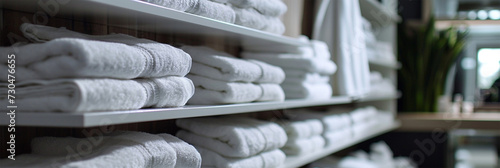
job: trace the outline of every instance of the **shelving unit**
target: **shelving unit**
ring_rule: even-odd
[[[426,113],[420,112],[418,113],[404,113],[398,114],[398,118],[402,123],[402,127],[398,130],[411,131],[433,131],[438,129],[441,130],[468,129],[500,130],[500,113],[481,113],[461,114],[443,113],[445,112],[437,113]]]
[[[288,156],[283,167],[284,168],[293,168],[302,166],[316,160],[320,159],[329,155],[336,152],[354,145],[382,134],[393,130],[397,128],[401,125],[398,121],[393,123],[388,123],[382,124],[375,128],[369,133],[364,136],[351,138],[335,145],[327,147],[322,150],[318,152],[313,153],[294,156]]]

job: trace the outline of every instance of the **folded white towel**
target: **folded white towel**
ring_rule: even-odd
[[[312,137],[307,138],[295,139],[289,140],[281,150],[286,154],[289,155],[294,155],[309,154],[313,152],[321,150],[325,145],[325,140],[321,135],[317,135]]]
[[[317,59],[305,58],[292,54],[282,54],[262,53],[244,52],[241,53],[242,57],[252,59],[260,60],[276,66],[278,66],[287,69],[295,69],[302,70],[310,72],[316,72],[321,74],[328,75],[334,74],[337,68],[335,64],[332,61],[328,60]]]
[[[320,83],[312,84],[306,83],[294,84],[284,83],[280,85],[283,89],[285,93],[286,98],[289,99],[328,99],[332,97],[332,88],[330,84],[326,83]]]
[[[190,104],[214,104],[237,103],[250,102],[261,98],[262,94],[262,88],[257,85],[251,83],[235,82],[226,82],[212,79],[200,76],[190,74],[186,76],[192,80],[196,88],[196,90],[192,98],[187,102]]]
[[[178,168],[200,168],[201,166],[202,159],[200,154],[196,149],[195,147],[191,145],[172,135],[163,133],[164,134],[156,134],[161,137],[175,150],[177,159],[176,162],[175,167]]]
[[[343,143],[349,140],[353,137],[353,132],[352,128],[348,127],[350,128],[344,128],[333,131],[325,132],[323,134],[323,138],[324,136],[326,146],[331,146],[336,144]]]
[[[284,122],[280,124],[286,132],[288,137],[289,141],[292,139],[306,139],[314,136],[321,135],[323,132],[323,125],[320,120],[316,119],[307,119],[309,120],[288,121]]]
[[[146,133],[136,132],[118,132],[108,136],[101,137],[101,141],[92,140],[88,139],[44,137],[36,138],[32,141],[33,156],[52,156],[44,160],[36,160],[31,163],[35,164],[38,163],[50,165],[57,167],[146,167],[173,167],[176,163],[176,152],[164,139],[158,136]],[[65,153],[60,153],[65,150]]]
[[[192,56],[193,60],[193,66],[191,69],[190,73],[193,74],[206,77],[223,81],[232,82],[238,81],[262,83],[281,83],[285,78],[284,72],[281,68],[256,60],[245,60],[237,58],[227,53],[219,51],[203,46],[183,46],[181,48]]]
[[[392,81],[391,81],[387,79],[382,79],[382,80],[372,84],[368,93],[366,94],[369,95],[374,95],[378,96],[389,95],[393,95],[397,94],[396,88]]]
[[[325,132],[337,131],[337,130],[351,127],[352,123],[351,117],[346,113],[352,111],[350,108],[334,108],[336,109],[325,112],[321,112],[306,110],[297,109],[295,110],[287,110],[286,115],[290,118],[294,120],[298,120],[317,119],[321,121],[323,125],[324,131]]]
[[[262,152],[280,148],[286,143],[287,139],[286,133],[280,126],[275,123],[248,118],[230,117],[212,117],[208,118],[202,118],[182,119],[176,120],[177,126],[188,131],[180,130],[176,136],[191,144],[205,148],[218,153],[223,156],[230,157],[249,157]]]
[[[33,111],[47,111],[52,112],[56,111],[71,112],[83,112],[105,110],[129,110],[138,109],[144,107],[162,107],[183,106],[194,93],[194,87],[191,81],[184,77],[162,77],[164,78],[140,79],[136,81],[132,80],[102,79],[76,79],[54,80],[49,81],[35,80],[28,82],[18,83],[16,86],[16,94],[17,96],[16,103],[24,105],[18,107],[18,111],[24,112]],[[7,90],[6,83],[0,83],[0,90],[5,90],[5,93],[0,93],[4,98],[1,99],[0,104],[7,105]]]
[[[278,17],[268,16],[263,15],[253,8],[242,8],[234,7],[232,8],[236,14],[235,24],[240,25],[247,27],[265,31],[277,34],[283,34],[285,31],[285,27],[283,23]]]
[[[234,10],[230,7],[220,3],[214,2],[207,0],[199,0],[198,4],[194,6],[190,9],[186,11],[184,12],[186,12],[201,16],[217,20],[230,23],[235,23],[235,21],[236,15]]]
[[[277,149],[264,152],[260,153],[256,155],[244,158],[225,157],[217,153],[202,147],[196,146],[196,147],[201,154],[202,158],[202,166],[205,167],[228,168],[275,168],[280,166],[285,162],[286,156],[281,150]]]
[[[124,79],[172,76],[183,76],[187,74],[191,67],[191,59],[189,55],[181,50],[165,44],[155,43],[143,43],[133,46],[117,43],[104,42],[70,38],[62,38],[39,44],[30,44],[18,47],[15,52],[13,47],[0,47],[0,53],[4,55],[16,53],[16,81],[40,79],[74,78],[83,77],[107,77]],[[6,56],[1,60],[5,63],[0,64],[1,74],[6,76],[8,72]],[[6,82],[7,78],[0,80]]]
[[[309,43],[309,45],[297,47],[293,46],[273,46],[273,47],[258,45],[248,45],[244,46],[244,51],[254,52],[277,53],[285,53],[294,54],[301,57],[310,58],[314,58],[326,60],[330,60],[331,56],[331,54],[329,50],[329,48],[326,43],[321,41],[315,40],[310,40],[305,36],[301,36],[296,39],[303,42],[308,43]]]
[[[254,101],[284,101],[285,99],[285,94],[283,90],[280,85],[276,84],[258,84],[259,88],[260,86],[262,90],[262,95],[256,100]]]
[[[199,1],[200,0],[141,0],[143,1],[158,5],[169,8],[174,9],[181,11],[187,11],[198,5]]]
[[[283,14],[287,11],[287,7],[282,1],[278,0],[212,0],[222,3],[230,3],[230,4],[240,8],[253,8],[259,12],[260,14],[269,16],[273,16],[277,17],[282,15]]]
[[[370,83],[371,85],[381,82],[383,79],[382,74],[380,72],[376,71],[371,71],[370,74]]]

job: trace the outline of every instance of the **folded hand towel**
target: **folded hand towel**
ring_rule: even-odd
[[[370,84],[372,85],[380,82],[384,79],[383,78],[380,72],[376,71],[372,71],[371,73],[370,71]]]
[[[101,142],[87,139],[79,139],[77,144],[74,138],[64,138],[42,137],[34,139],[32,143],[33,152],[38,152],[33,156],[42,155],[40,156],[53,155],[48,161],[42,160],[34,161],[37,162],[48,162],[55,167],[143,167],[174,167],[176,159],[176,154],[174,149],[162,138],[158,136],[150,134],[138,132],[119,132],[102,138]],[[62,149],[53,151],[53,149],[61,148],[63,146],[66,153],[61,153]]]
[[[350,127],[352,123],[350,116],[346,113],[351,111],[353,111],[352,110],[345,108],[335,108],[337,109],[326,112],[319,112],[307,110],[288,110],[286,114],[288,117],[294,120],[318,119],[323,123],[324,132],[338,131],[337,130]]]
[[[329,83],[330,79],[330,76],[321,75],[317,73],[308,73],[303,77],[286,77],[286,78],[283,82],[283,84],[301,84],[303,83],[314,84]]]
[[[285,162],[286,156],[281,150],[277,149],[264,152],[260,153],[256,155],[244,158],[225,157],[217,153],[202,147],[196,146],[196,147],[201,154],[202,158],[202,166],[205,167],[228,168],[275,168],[280,166]]]
[[[303,58],[299,56],[292,54],[274,54],[260,53],[244,52],[241,54],[244,58],[260,60],[273,65],[281,67],[287,69],[295,69],[302,70],[310,72],[316,72],[322,74],[329,75],[334,74],[336,70],[336,65],[332,61],[319,59]]]
[[[158,5],[169,8],[174,9],[181,11],[187,11],[198,5],[199,1],[200,0],[141,0],[143,1]]]
[[[335,131],[331,131],[323,133],[323,136],[326,142],[326,146],[330,146],[348,141],[349,140],[353,137],[352,129],[350,128],[343,128]]]
[[[256,100],[254,101],[284,101],[285,97],[285,94],[283,90],[280,85],[276,84],[258,84],[259,88],[260,86],[262,90],[262,95]]]
[[[282,1],[278,0],[212,0],[222,3],[230,3],[230,4],[240,8],[253,8],[259,12],[260,14],[268,16],[273,16],[277,17],[282,15],[283,14],[287,11],[287,7]]]
[[[289,140],[281,150],[286,154],[289,155],[294,155],[309,154],[313,152],[321,150],[325,145],[325,140],[321,135],[317,135],[312,137],[306,138],[297,139]]]
[[[124,79],[171,76],[183,76],[187,74],[191,67],[191,59],[189,55],[181,50],[168,45],[157,43],[146,43],[133,46],[117,43],[94,41],[80,39],[62,38],[39,44],[30,44],[16,48],[12,47],[0,47],[0,53],[5,55],[14,53],[18,56],[16,59],[16,81],[39,79],[74,78],[83,77],[107,77]],[[7,56],[2,59],[4,63],[0,65],[1,73],[6,75],[7,71]],[[7,78],[0,80],[4,82]]]
[[[191,74],[186,77],[191,79],[196,87],[196,90],[193,96],[188,102],[190,104],[215,104],[234,103],[238,103],[249,102],[254,101],[262,97],[262,88],[257,85],[251,83],[233,82],[229,83]]]
[[[248,60],[248,61],[258,65],[261,69],[261,73],[260,78],[255,81],[252,82],[257,83],[269,83],[278,84],[282,83],[285,79],[285,72],[279,67],[268,64],[261,61],[255,60]]]
[[[261,152],[279,148],[283,146],[287,140],[286,132],[278,125],[274,123],[249,118],[227,117],[211,118],[204,118],[182,119],[176,120],[177,126],[188,131],[181,130],[177,133],[177,137],[179,137],[185,141],[196,146],[199,146],[216,152],[223,156],[230,157],[249,157]]]
[[[289,99],[328,99],[332,97],[332,89],[330,84],[325,83],[309,84],[310,83],[292,84],[284,83],[280,85],[283,89],[285,93],[286,98]]]
[[[232,8],[236,14],[235,24],[240,25],[247,27],[265,31],[277,34],[283,34],[285,30],[285,27],[283,23],[278,17],[266,16],[259,13],[259,12],[252,8],[242,8],[234,7]]]
[[[316,119],[309,119],[307,120],[291,121],[282,123],[281,126],[283,127],[287,134],[289,141],[292,139],[306,139],[323,133],[323,125],[320,120]]]
[[[199,0],[198,4],[194,6],[190,9],[186,11],[186,12],[201,16],[225,22],[231,23],[235,23],[235,17],[236,19],[235,11],[230,7],[220,3],[214,2],[207,0]]]
[[[278,53],[287,53],[296,55],[300,57],[310,58],[314,58],[326,60],[330,60],[331,56],[331,54],[328,47],[326,43],[321,41],[315,40],[309,40],[308,37],[304,36],[300,36],[297,40],[304,42],[309,43],[309,45],[297,47],[291,46],[275,46],[271,47],[267,46],[251,45],[244,46],[244,50],[248,52],[248,51],[253,52]]]
[[[73,79],[45,81],[35,81],[20,83],[16,84],[16,94],[18,97],[15,102],[24,105],[18,107],[18,111],[46,111],[83,112],[103,110],[127,110],[138,109],[144,107],[160,107],[183,106],[194,93],[194,87],[190,80],[184,77],[163,77],[165,78],[142,79],[137,81],[131,80],[103,79]],[[2,87],[0,90],[5,90],[5,93],[0,93],[5,98],[1,99],[0,104],[5,105],[9,101],[5,100],[8,87]],[[3,82],[0,86],[7,85]]]
[[[177,159],[176,162],[175,167],[178,168],[200,168],[201,166],[202,159],[200,154],[196,149],[196,148],[189,144],[172,135],[163,133],[164,134],[159,134],[157,135],[161,137],[175,150]]]

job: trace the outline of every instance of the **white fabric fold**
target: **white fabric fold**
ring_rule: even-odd
[[[203,160],[201,165],[204,167],[230,168],[273,168],[280,167],[285,162],[286,156],[281,150],[277,149],[272,150],[263,152],[253,156],[243,158],[227,157],[221,155],[217,153],[202,147],[196,146],[196,147],[201,154]]]
[[[307,138],[295,139],[289,140],[281,150],[286,154],[289,155],[295,155],[308,154],[321,150],[325,145],[325,140],[321,135],[317,135],[312,137]]]
[[[241,53],[242,57],[250,59],[254,59],[258,60],[277,66],[287,69],[295,69],[302,70],[310,72],[315,72],[326,75],[330,75],[335,73],[338,67],[332,61],[319,59],[304,58],[293,54],[282,54],[264,53],[244,52]]]
[[[185,12],[186,11],[190,10],[194,7],[198,5],[199,1],[200,0],[140,0],[165,7],[172,9],[174,9]]]
[[[208,118],[202,118],[182,119],[176,120],[176,125],[185,130],[179,131],[176,136],[191,144],[208,149],[226,157],[249,157],[262,152],[280,148],[286,143],[287,139],[286,133],[280,126],[275,123],[248,118],[230,117],[210,117]]]
[[[234,10],[230,7],[226,5],[220,3],[214,2],[207,0],[199,0],[198,4],[194,6],[190,9],[186,11],[186,12],[201,16],[225,22],[231,23],[235,23],[235,21],[236,15]]]
[[[212,79],[196,75],[190,74],[186,77],[192,80],[196,88],[194,89],[196,90],[192,98],[188,102],[188,104],[215,104],[238,103],[249,102],[254,101],[262,97],[262,88],[256,84],[240,82],[226,82]]]
[[[259,12],[260,14],[268,16],[272,16],[276,17],[280,16],[286,12],[287,10],[287,6],[282,1],[278,0],[212,0],[214,1],[222,3],[228,3],[234,6],[241,8],[252,8]]]
[[[301,99],[299,98],[308,99],[328,99],[332,97],[332,88],[330,84],[326,83],[320,83],[314,84],[306,83],[294,84],[284,83],[280,85],[283,89],[285,93],[286,98],[289,99]]]
[[[161,134],[156,134],[161,137],[175,150],[177,159],[176,161],[175,168],[200,168],[201,166],[202,159],[200,154],[196,149],[195,147],[170,134],[163,133]]]
[[[194,87],[192,83],[187,77],[168,77],[147,79],[129,80],[107,79],[71,79],[51,80],[47,81],[43,80],[33,80],[29,82],[17,83],[16,92],[17,97],[16,102],[19,112],[30,112],[34,111],[51,112],[57,111],[77,113],[104,110],[129,110],[138,109],[144,107],[170,107],[183,106],[194,93]],[[0,100],[0,104],[7,105],[7,90],[6,83],[1,83],[0,86],[5,86],[0,89],[6,91],[0,94],[3,98]]]
[[[321,135],[323,132],[323,125],[320,120],[316,119],[306,119],[308,120],[287,121],[281,124],[280,124],[286,132],[288,137],[289,141],[293,139],[305,139],[310,138],[314,136]]]
[[[260,86],[262,90],[262,95],[255,101],[284,101],[285,99],[285,94],[283,90],[279,84],[258,84],[259,88]]]
[[[266,16],[261,14],[256,10],[252,8],[243,8],[233,7],[232,9],[235,11],[236,15],[235,24],[264,31],[277,34],[283,34],[285,31],[285,27],[283,23],[278,17]]]

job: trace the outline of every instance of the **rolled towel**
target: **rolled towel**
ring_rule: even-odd
[[[233,7],[232,9],[235,11],[236,15],[235,24],[240,25],[247,27],[265,31],[277,34],[283,34],[285,31],[285,27],[283,23],[278,17],[266,16],[259,13],[259,12],[252,8],[243,8]]]
[[[285,93],[285,95],[287,99],[328,99],[332,97],[332,88],[330,84],[326,83],[308,84],[310,83],[292,84],[284,83],[280,85],[283,89]]]
[[[186,76],[192,80],[195,86],[195,92],[192,98],[188,102],[188,104],[217,104],[236,103],[251,102],[257,100],[262,97],[262,88],[257,85],[251,83],[235,82],[226,82],[212,79],[196,75],[190,74]]]
[[[259,12],[260,14],[264,15],[277,17],[282,15],[283,14],[287,11],[287,6],[282,1],[278,0],[212,0],[222,3],[229,3],[237,7],[242,8],[253,8]]]
[[[176,162],[175,167],[178,168],[200,168],[201,166],[202,159],[200,154],[196,149],[195,147],[191,145],[172,135],[163,133],[164,134],[156,134],[161,137],[175,150],[177,159]]]
[[[281,147],[286,143],[287,139],[286,133],[280,126],[275,123],[248,118],[230,117],[221,117],[217,118],[213,117],[203,118],[182,119],[176,120],[176,125],[185,130],[178,131],[176,136],[193,145],[203,147],[218,153],[223,156],[228,157],[249,157],[268,150],[277,149]]]
[[[262,53],[244,52],[240,54],[245,58],[259,60],[273,65],[281,67],[285,69],[295,69],[302,70],[310,72],[316,72],[321,74],[330,75],[335,73],[337,68],[335,64],[332,61],[328,60],[317,59],[305,58],[292,54],[278,54]]]
[[[281,150],[277,149],[272,150],[263,152],[256,155],[244,158],[225,157],[217,153],[202,147],[196,145],[196,147],[201,154],[202,158],[202,166],[205,167],[228,168],[272,168],[279,167],[285,162],[286,156]]]
[[[289,140],[294,139],[306,139],[314,136],[321,135],[323,132],[323,125],[320,120],[316,119],[307,119],[309,120],[289,121],[285,122],[281,124],[280,124],[286,132]]]
[[[0,47],[0,53],[5,55],[16,54],[16,81],[40,79],[75,78],[84,77],[106,77],[124,79],[143,78],[173,76],[185,76],[189,71],[191,67],[191,57],[186,53],[181,50],[165,44],[155,43],[142,43],[135,46],[131,46],[123,44],[71,38],[62,38],[39,44],[30,44],[18,47]],[[0,66],[4,71],[0,72],[7,77],[7,57],[4,57]],[[7,78],[0,80],[6,82]]]
[[[235,21],[236,15],[234,10],[230,7],[223,4],[214,2],[207,0],[199,0],[198,4],[196,5],[192,8],[184,12],[186,12],[191,13],[197,15],[213,19],[230,23],[235,23]]]
[[[307,138],[295,139],[289,140],[281,150],[286,154],[289,155],[294,155],[309,154],[313,152],[321,150],[325,145],[325,140],[321,135],[317,135],[312,137]]]
[[[141,0],[143,1],[158,5],[172,9],[175,9],[181,11],[187,11],[198,5],[199,1],[200,0]]]
[[[184,77],[163,77],[165,78],[142,79],[137,81],[131,80],[103,79],[73,79],[45,81],[37,80],[29,82],[19,83],[16,86],[16,95],[20,97],[16,98],[16,103],[24,105],[18,107],[18,111],[22,112],[33,111],[47,111],[52,112],[56,111],[69,112],[76,112],[74,113],[104,110],[129,110],[138,109],[144,107],[160,107],[183,106],[194,93],[194,87],[191,81]],[[6,93],[0,93],[4,97],[0,102],[3,105],[7,105],[6,86],[0,89]],[[0,86],[7,85],[3,82]]]
[[[190,73],[193,74],[223,81],[232,82],[238,81],[262,83],[281,83],[285,78],[284,72],[281,68],[256,60],[245,60],[237,58],[227,53],[219,51],[203,46],[183,46],[181,48],[192,56],[193,60],[193,64]]]

